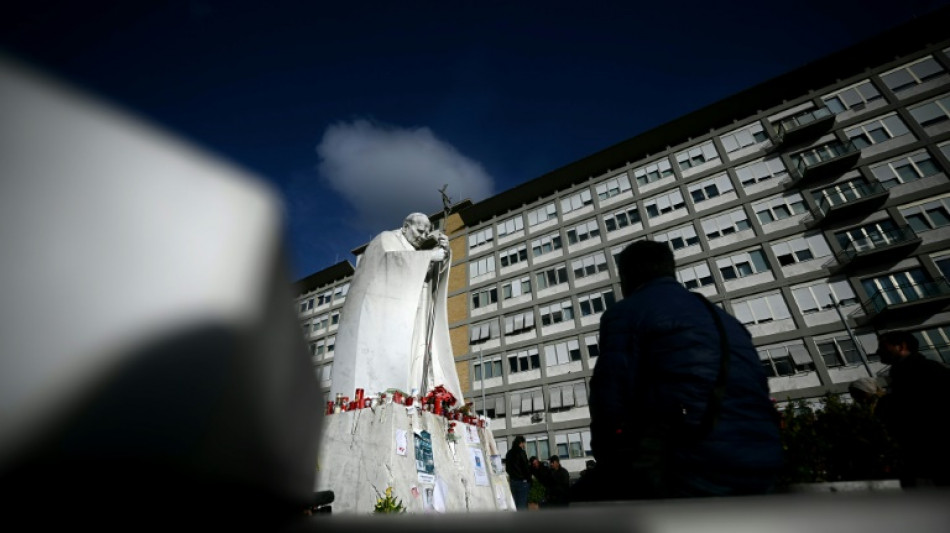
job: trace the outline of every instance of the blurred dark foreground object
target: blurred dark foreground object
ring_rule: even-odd
[[[60,85],[0,54],[0,367],[0,498],[8,524],[54,522],[62,528],[89,524],[101,529],[262,523],[272,528],[295,517],[312,501],[321,416],[319,387],[296,319],[282,244],[282,213],[276,195],[253,176],[212,157],[136,119]]]

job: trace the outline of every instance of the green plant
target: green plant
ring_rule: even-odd
[[[537,479],[533,478],[528,494],[528,502],[531,503],[539,504],[543,503],[546,497],[546,489]]]
[[[898,466],[896,446],[888,435],[882,422],[875,414],[873,405],[843,402],[838,396],[828,394],[824,397],[821,407],[814,409],[802,401],[790,403],[782,413],[782,426],[781,435],[786,464],[781,481],[782,485],[832,481],[851,481],[895,478]]]
[[[378,498],[374,508],[374,513],[405,513],[406,509],[400,500],[394,497],[392,493],[393,491],[392,487],[387,487],[385,491],[385,495]]]

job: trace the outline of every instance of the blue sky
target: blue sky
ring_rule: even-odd
[[[292,278],[299,278],[353,256],[350,251],[382,230],[396,228],[410,211],[434,212],[442,208],[438,189],[447,184],[451,198],[478,201],[598,151],[737,92],[944,6],[949,1],[809,0],[783,3],[741,0],[724,3],[694,2],[368,2],[344,3],[259,1],[67,2],[33,0],[14,4],[0,22],[0,47],[140,115],[205,148],[252,171],[271,183],[284,202]]]

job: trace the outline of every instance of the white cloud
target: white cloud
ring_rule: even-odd
[[[333,189],[337,191],[355,208],[360,219],[357,225],[366,229],[381,230],[399,227],[407,214],[418,211],[429,214],[442,210],[440,189],[448,183],[447,193],[454,202],[468,198],[478,202],[492,194],[493,182],[479,163],[458,152],[453,146],[439,139],[427,128],[405,129],[380,125],[366,120],[356,120],[351,123],[337,123],[327,128],[316,150],[320,158],[319,171]]]

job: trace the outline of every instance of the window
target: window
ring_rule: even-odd
[[[559,233],[556,232],[534,240],[531,242],[533,257],[536,258],[562,248],[561,237]]]
[[[928,56],[887,72],[881,75],[881,79],[889,89],[896,93],[910,88],[941,75],[946,71],[938,64],[932,56]]]
[[[532,348],[513,353],[508,353],[509,373],[514,373],[532,370],[541,369],[539,353],[538,348]]]
[[[549,386],[549,408],[552,410],[561,410],[584,406],[588,404],[586,383],[582,380],[573,382]]]
[[[597,335],[591,335],[585,337],[585,344],[587,348],[588,354],[588,358],[591,359],[595,358],[599,356],[599,344]]]
[[[781,196],[769,198],[761,202],[755,203],[752,207],[760,223],[764,225],[774,221],[780,220],[806,212],[806,208],[802,196],[798,193],[792,193]]]
[[[719,137],[726,152],[731,153],[750,146],[760,143],[765,142],[768,138],[763,126],[759,121]]]
[[[604,215],[604,221],[607,232],[610,232],[641,222],[641,220],[637,206],[633,204],[613,213]]]
[[[920,353],[929,358],[946,363],[950,363],[950,327],[946,326],[941,326],[924,330],[920,330],[913,333],[918,339],[920,346]]]
[[[855,344],[848,335],[835,336],[836,337],[816,342],[819,354],[824,362],[825,366],[829,368],[850,365],[862,364],[863,362]]]
[[[490,288],[478,289],[471,293],[471,302],[473,310],[493,304],[497,302],[497,289],[493,287]]]
[[[780,293],[775,293],[766,295],[758,296],[732,303],[735,317],[741,322],[746,325],[767,323],[776,320],[788,319],[791,316],[784,300]]]
[[[528,223],[530,227],[556,218],[557,216],[555,202],[550,203],[528,212]]]
[[[833,207],[843,205],[849,202],[878,192],[863,178],[856,178],[817,190],[812,191],[812,196],[819,208],[824,212]]]
[[[745,211],[741,207],[734,210],[712,216],[701,220],[701,225],[704,233],[709,240],[713,240],[728,235],[751,228],[751,224]]]
[[[525,311],[506,316],[504,318],[505,330],[504,328],[505,335],[514,335],[533,330],[535,327],[535,318],[533,310]]]
[[[729,257],[717,260],[716,264],[722,276],[724,281],[740,278],[767,271],[769,271],[769,266],[764,253],[761,249],[747,251]]]
[[[698,244],[699,240],[694,227],[690,224],[673,229],[665,234],[660,234],[654,235],[654,241],[667,242],[674,251],[690,246]]]
[[[321,356],[325,353],[326,343],[326,339],[322,339],[310,344],[311,351],[311,355],[317,356],[317,357]]]
[[[591,219],[571,228],[567,232],[569,244],[574,244],[594,238],[599,237],[600,233],[600,229],[596,219]]]
[[[707,263],[703,262],[681,268],[677,272],[677,278],[687,289],[691,290],[714,284],[714,280],[711,274],[711,271]]]
[[[609,289],[578,296],[579,305],[582,316],[588,316],[601,313],[609,306],[613,304],[615,300],[613,290]]]
[[[317,307],[330,304],[332,296],[332,290],[328,290],[317,297]]]
[[[837,301],[841,305],[849,305],[857,302],[857,297],[847,280],[838,280],[834,281],[823,281],[804,286],[792,288],[792,294],[802,314],[808,314],[835,308],[833,301]]]
[[[721,174],[688,187],[688,191],[693,201],[694,205],[719,196],[725,193],[733,190],[732,183],[727,174]]]
[[[588,205],[592,205],[592,196],[589,189],[585,189],[568,197],[561,199],[561,210],[563,214],[576,210]]]
[[[530,276],[523,276],[523,277],[506,282],[502,284],[502,293],[505,300],[531,293],[531,289]]]
[[[330,316],[330,324],[333,325],[338,325],[339,323],[340,316],[340,312],[333,312]]]
[[[334,290],[333,301],[338,303],[344,300],[348,292],[348,290],[350,285],[351,284],[347,283],[338,287]]]
[[[474,232],[468,236],[469,251],[474,250],[480,247],[491,244],[493,239],[493,231],[491,227]]]
[[[915,268],[904,271],[891,273],[886,275],[862,280],[862,286],[870,297],[873,305],[878,312],[889,305],[910,302],[933,295],[934,289],[930,287],[929,278],[922,268]]]
[[[611,178],[600,184],[596,185],[595,190],[600,201],[602,201],[618,195],[631,189],[630,181],[626,173],[625,173],[612,178]]]
[[[327,337],[326,342],[326,353],[327,357],[332,356],[335,350],[335,335],[333,336]]]
[[[536,283],[539,291],[557,285],[564,283],[567,283],[568,279],[566,266],[562,264],[542,271],[535,274]]]
[[[474,380],[478,381],[491,378],[502,377],[502,363],[500,355],[473,365],[474,375]]]
[[[823,102],[833,113],[838,114],[848,110],[860,110],[865,108],[868,103],[882,98],[882,96],[869,80],[865,80],[857,84],[841,89],[822,98]]]
[[[949,225],[950,225],[950,197],[946,196],[938,199],[925,201],[925,202],[902,207],[899,210],[901,214],[907,221],[910,226],[914,231],[919,232],[926,231]]]
[[[836,232],[835,237],[842,249],[855,252],[872,249],[904,238],[904,234],[898,230],[897,226],[892,220],[886,219],[880,221],[864,225],[844,231]]]
[[[572,300],[568,299],[563,301],[541,307],[539,310],[541,316],[542,326],[546,326],[574,319],[574,312],[571,301]]]
[[[814,370],[814,363],[801,340],[783,344],[779,344],[761,347],[757,349],[761,362],[767,376],[772,377],[790,376],[802,372]]]
[[[607,271],[608,267],[607,265],[605,253],[602,251],[572,261],[572,269],[576,280],[602,272]]]
[[[675,158],[681,170],[686,170],[701,165],[705,163],[719,160],[719,156],[714,146],[713,142],[709,141],[699,146],[682,151],[676,154]]]
[[[485,275],[494,273],[495,265],[494,256],[490,256],[469,262],[470,274],[470,280]]]
[[[542,412],[545,410],[542,392],[540,388],[532,390],[511,393],[511,414],[514,416],[529,414],[533,412]]]
[[[500,335],[499,330],[499,322],[497,318],[491,320],[471,325],[470,328],[470,345],[481,344],[493,339],[498,339]]]
[[[505,400],[503,396],[498,396],[493,398],[491,397],[486,398],[484,401],[480,398],[474,398],[473,405],[477,413],[492,419],[503,417],[506,413],[505,404]]]
[[[919,179],[933,175],[941,171],[938,166],[926,151],[920,151],[870,167],[871,172],[877,180],[881,182],[884,187],[889,189],[898,185],[915,181]]]
[[[535,456],[540,458],[545,457],[549,457],[550,453],[549,443],[547,435],[531,436],[526,436],[526,447],[525,449],[528,457]]]
[[[788,172],[779,156],[767,159],[760,160],[736,168],[736,173],[739,180],[743,187],[747,187],[764,181],[787,176]]]
[[[567,364],[581,360],[581,355],[578,341],[574,339],[564,341],[545,345],[544,349],[546,364],[548,367]]]
[[[586,430],[582,431],[573,431],[558,433],[555,435],[555,439],[557,450],[558,457],[577,458],[581,458],[592,455],[590,444],[590,432]]]
[[[515,265],[519,263],[527,263],[527,250],[526,245],[522,244],[521,245],[510,248],[503,251],[499,254],[499,261],[502,268]]]
[[[314,298],[310,298],[300,302],[300,312],[303,313],[309,310],[313,309],[314,302]]]
[[[497,234],[499,239],[508,235],[514,234],[516,232],[523,230],[524,226],[523,216],[519,215],[515,216],[500,222],[496,226]]]
[[[895,113],[891,113],[860,125],[849,128],[845,130],[845,134],[854,144],[856,148],[861,149],[909,133],[908,129],[904,123]]]
[[[329,314],[323,314],[313,319],[312,324],[313,331],[316,332],[327,328],[329,324]]]
[[[950,93],[939,98],[917,106],[908,109],[913,118],[923,127],[928,127],[950,119]]]
[[[679,209],[685,208],[685,203],[681,191],[677,189],[671,192],[654,197],[645,201],[644,206],[649,217],[652,218],[675,211]]]
[[[831,252],[829,246],[821,234],[814,234],[806,237],[801,237],[778,243],[772,246],[772,250],[781,266],[787,266],[792,264],[828,256]]]
[[[332,362],[327,364],[320,367],[320,381],[325,382],[331,380],[332,376]]]
[[[639,186],[643,186],[660,180],[667,177],[673,176],[672,168],[668,159],[664,158],[654,163],[649,164],[634,171],[634,177]]]

